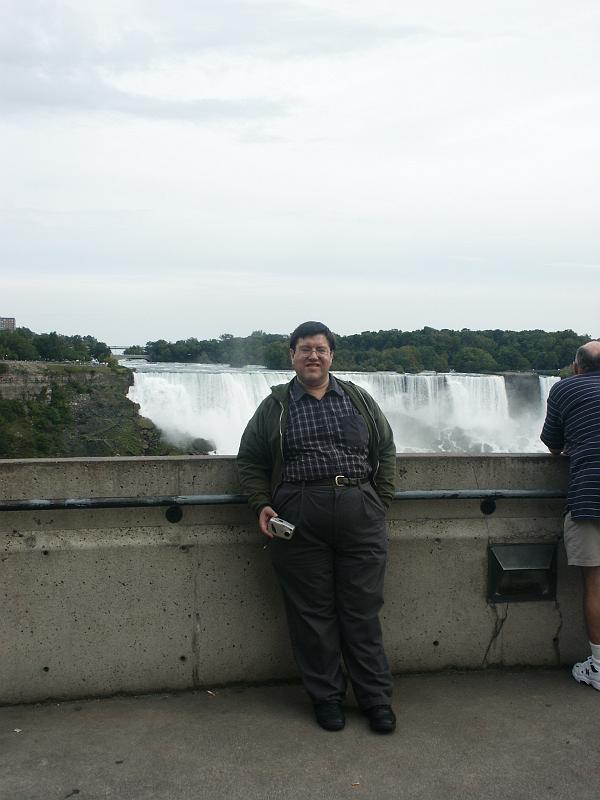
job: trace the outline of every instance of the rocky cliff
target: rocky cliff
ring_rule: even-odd
[[[127,399],[127,391],[133,380],[132,372],[120,366],[14,361],[0,361],[0,458],[157,455],[177,454],[182,452],[163,441],[159,432],[151,421],[139,416],[138,406]]]

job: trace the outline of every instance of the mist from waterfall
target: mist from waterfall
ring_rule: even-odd
[[[477,453],[500,452],[543,452],[544,448],[539,439],[548,391],[557,378],[540,376],[536,402],[509,404],[504,377],[500,375],[434,374],[400,374],[389,372],[364,373],[335,371],[335,375],[351,381],[364,388],[375,398],[390,421],[398,452],[459,452]],[[236,454],[243,430],[259,403],[269,392],[272,385],[289,381],[294,373],[290,371],[274,371],[252,366],[239,369],[218,365],[129,362],[120,362],[136,370],[128,398],[140,405],[140,414],[152,420],[168,440],[185,448],[193,439],[203,438],[213,443],[217,454]]]

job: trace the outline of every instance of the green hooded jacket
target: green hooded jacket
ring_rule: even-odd
[[[276,487],[283,481],[283,439],[287,422],[290,388],[294,379],[290,383],[274,385],[271,389],[271,394],[261,402],[242,435],[237,461],[243,492],[248,495],[248,503],[258,515],[263,507],[272,505],[272,497]],[[372,470],[371,482],[386,508],[391,503],[395,489],[396,451],[390,426],[383,413],[373,398],[363,389],[353,383],[335,377],[365,421],[369,432],[369,462]]]

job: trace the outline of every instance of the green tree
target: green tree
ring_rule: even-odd
[[[273,342],[268,345],[265,351],[264,363],[267,368],[277,370],[287,370],[291,369],[290,363],[289,346],[287,342]]]
[[[421,346],[419,349],[419,356],[424,370],[442,372],[448,372],[448,357],[446,352],[439,352],[432,346]]]
[[[409,345],[404,345],[398,349],[398,355],[399,363],[403,364],[406,371],[414,373],[423,370],[423,365],[421,361],[419,351],[417,347]]]
[[[55,332],[39,335],[36,341],[36,345],[39,353],[42,360],[51,361],[62,361],[66,353],[66,349],[64,338],[60,336]]]
[[[15,331],[0,331],[0,357],[7,360],[38,360],[39,354],[33,343],[33,334],[26,329],[17,328]]]
[[[498,348],[496,358],[499,370],[504,371],[525,371],[531,369],[530,363],[527,359],[516,347],[503,345]]]
[[[458,372],[492,372],[498,370],[498,365],[494,358],[487,352],[481,348],[471,347],[461,347],[457,354],[453,366]]]

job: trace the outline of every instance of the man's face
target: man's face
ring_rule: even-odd
[[[330,349],[329,344],[325,335],[321,334],[298,339],[295,350],[290,350],[292,366],[301,382],[308,386],[319,386],[327,380],[328,374],[333,358],[333,353]]]

